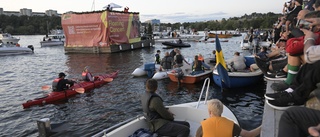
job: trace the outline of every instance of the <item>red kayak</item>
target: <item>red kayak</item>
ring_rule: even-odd
[[[119,71],[119,70],[112,73],[96,76],[95,75],[95,80],[92,82],[88,82],[84,81],[79,83],[75,83],[71,88],[64,91],[54,92],[49,93],[47,96],[39,98],[37,98],[33,100],[29,100],[21,105],[23,105],[23,108],[28,108],[35,105],[42,106],[46,104],[54,104],[60,101],[62,101],[67,99],[70,97],[74,96],[79,93],[82,93],[86,91],[89,91],[95,88],[100,87],[105,84],[112,81],[112,78],[115,78],[117,75]]]

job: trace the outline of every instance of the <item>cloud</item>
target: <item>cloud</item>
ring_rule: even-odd
[[[223,18],[226,18],[227,13],[223,12],[219,12],[206,14],[193,14],[182,12],[176,12],[178,13],[168,14],[142,14],[140,15],[141,19],[142,22],[153,19],[158,19],[162,22],[160,23],[172,23],[181,22],[179,23],[188,22],[196,22],[212,20],[219,20]]]

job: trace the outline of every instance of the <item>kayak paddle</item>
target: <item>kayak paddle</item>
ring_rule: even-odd
[[[74,90],[78,93],[83,94],[85,91],[85,89],[83,88],[75,88]],[[47,85],[43,86],[40,88],[43,90],[47,90],[51,89],[51,86]]]
[[[107,78],[103,79],[105,82],[112,82],[113,80],[113,78]]]

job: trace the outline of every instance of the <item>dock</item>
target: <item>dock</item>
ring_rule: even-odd
[[[264,110],[262,123],[262,127],[260,137],[277,137],[279,122],[281,116],[284,111],[276,110],[272,108],[265,103],[264,106]],[[267,93],[274,93],[275,91],[271,89],[270,85],[273,83],[276,83],[280,81],[275,81],[267,80],[266,94]]]
[[[265,103],[264,106],[264,110],[262,122],[262,127],[260,135],[260,137],[277,137],[279,127],[279,123],[281,116],[282,115],[284,111],[276,110],[272,108]],[[317,110],[320,110],[320,99],[313,95],[315,94],[313,93],[312,92],[308,100],[305,104],[305,107]],[[280,81],[268,80],[267,81],[266,93],[274,93],[275,91],[271,89],[270,85],[273,83],[276,83]],[[317,87],[318,88],[313,91],[320,90],[320,85],[318,82]]]

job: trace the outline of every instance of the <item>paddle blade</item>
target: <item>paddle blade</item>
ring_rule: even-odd
[[[51,87],[48,85],[44,85],[46,86],[42,86],[41,89],[44,90],[49,90]]]
[[[104,81],[107,82],[112,82],[113,80],[113,78],[105,78]]]
[[[74,90],[78,93],[83,94],[85,91],[85,89],[83,88],[77,88]]]

